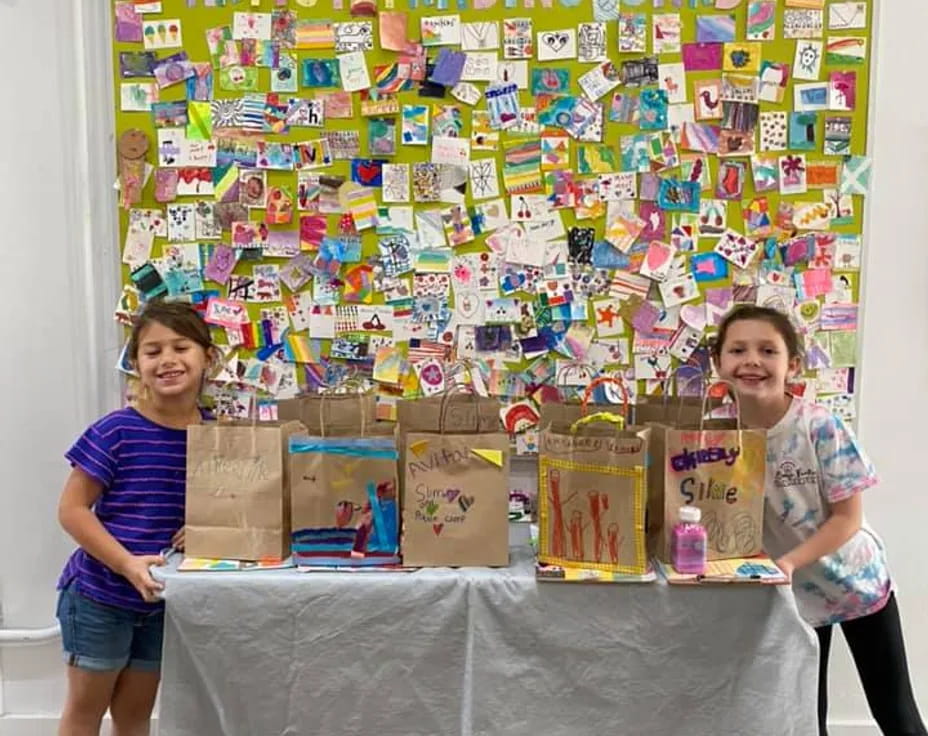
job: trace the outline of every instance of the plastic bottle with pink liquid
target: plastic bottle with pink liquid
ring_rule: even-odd
[[[672,530],[671,543],[671,561],[674,568],[678,573],[702,575],[706,573],[707,565],[707,531],[700,523],[702,513],[698,507],[687,505],[679,508],[679,521]]]

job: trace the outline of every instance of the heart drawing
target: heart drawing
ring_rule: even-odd
[[[569,40],[568,34],[564,32],[549,32],[542,35],[542,42],[551,49],[555,53],[560,52],[567,44]]]
[[[458,503],[462,511],[462,512],[466,512],[473,505],[475,501],[475,497],[473,495],[469,496],[461,494],[458,499]]]
[[[660,271],[667,263],[671,259],[672,253],[671,248],[657,241],[652,241],[646,256],[647,264],[650,271],[655,272]]]
[[[436,523],[438,524],[433,524],[433,531],[437,537],[438,536],[439,536],[442,530],[443,530],[444,524],[442,523]]]

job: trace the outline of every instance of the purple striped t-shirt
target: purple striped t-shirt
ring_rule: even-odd
[[[186,430],[168,428],[154,423],[132,408],[126,408],[108,414],[89,427],[66,454],[68,461],[102,483],[104,489],[93,509],[106,529],[134,555],[155,555],[170,546],[172,536],[184,525],[186,465]],[[78,548],[69,558],[58,584],[59,590],[74,580],[77,592],[98,602],[145,613],[157,610],[163,603],[147,604],[130,583],[84,551]]]

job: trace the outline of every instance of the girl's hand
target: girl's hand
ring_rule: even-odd
[[[185,527],[181,527],[174,535],[172,538],[171,543],[173,547],[180,551],[184,551],[185,541]]]
[[[793,573],[795,569],[794,564],[785,556],[774,561],[774,564],[786,575],[788,582],[792,582]]]
[[[165,564],[164,558],[159,555],[140,555],[129,557],[118,572],[128,580],[146,602],[152,603],[159,601],[159,595],[164,586],[152,577],[149,568],[153,565],[161,566]]]

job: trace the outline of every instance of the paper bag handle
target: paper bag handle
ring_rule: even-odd
[[[701,433],[703,431],[708,401],[716,387],[725,387],[727,391],[732,397],[735,408],[736,431],[740,432],[742,428],[741,415],[741,406],[736,387],[733,383],[724,379],[718,379],[709,384],[706,388],[703,398],[702,406],[700,414],[700,423],[699,428]]]
[[[669,413],[669,406],[671,395],[669,390],[670,386],[670,382],[678,372],[681,366],[676,366],[666,377],[661,383],[662,393],[662,408],[665,422]],[[706,379],[707,375],[700,367],[699,373],[688,380],[685,386],[689,386],[698,380],[704,387],[707,383]],[[680,424],[683,411],[683,395],[676,396],[677,412],[676,424]]]
[[[255,386],[248,396],[248,407],[247,412],[251,421],[251,439],[252,443],[251,452],[253,456],[257,453],[257,439],[258,401],[258,390]],[[220,433],[214,430],[214,452],[218,453],[220,450]],[[231,420],[227,418],[219,417],[214,429],[218,429],[224,422],[231,424]]]
[[[582,427],[590,424],[599,423],[604,423],[613,424],[617,432],[622,431],[625,426],[625,417],[620,415],[609,412],[598,412],[584,417],[577,420],[572,424],[570,429],[572,434],[577,432]]]
[[[665,408],[670,397],[670,382],[677,374],[683,364],[675,367],[665,378],[661,383],[664,404]],[[699,368],[699,373],[695,376],[691,377],[685,384],[687,387],[697,380],[700,380],[705,385],[707,375],[701,366],[693,366]]]
[[[623,380],[610,376],[600,376],[592,381],[585,390],[581,402],[581,414],[586,416],[587,407],[592,395],[594,389],[600,385],[610,384],[617,385],[621,390],[623,401],[622,411],[621,413],[623,418],[627,418],[629,407],[629,398],[627,389]]]
[[[479,399],[475,391],[469,390],[464,386],[457,384],[448,388],[443,392],[440,406],[439,421],[439,433],[444,434],[446,414],[448,405],[448,399],[453,395],[462,393],[468,395],[473,399],[475,422],[474,432],[479,434],[480,430]]]
[[[319,416],[320,436],[326,437],[324,408],[326,396],[334,396],[335,387],[320,393],[319,410]],[[366,422],[364,408],[364,394],[361,390],[354,393],[358,397],[361,431],[361,437],[366,437]],[[347,386],[352,382],[360,388],[362,384],[357,379],[349,379],[339,385],[343,387]]]
[[[473,388],[473,382],[472,371],[474,370],[472,361],[470,359],[462,358],[450,364],[447,369],[445,377],[446,385],[457,377],[458,373],[463,371],[465,374],[465,380],[462,384],[455,381],[450,385],[464,387],[468,386],[468,378],[470,387]]]

